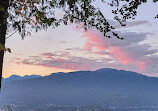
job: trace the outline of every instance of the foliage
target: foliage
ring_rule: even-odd
[[[78,24],[84,23],[83,24],[83,26],[85,30],[86,30],[91,27],[95,27],[96,28],[101,32],[103,32],[104,36],[111,38],[109,37],[111,36],[107,35],[107,32],[112,32],[113,35],[119,38],[121,37],[117,36],[113,30],[114,29],[105,18],[99,9],[96,8],[90,4],[96,0],[48,0],[11,0],[9,3],[8,11],[4,13],[4,18],[8,18],[8,27],[13,27],[15,30],[18,29],[19,33],[24,39],[25,35],[30,34],[31,30],[34,29],[37,31],[41,29],[46,29],[51,26],[52,27],[57,27],[63,22],[66,26],[68,22],[74,22]],[[63,15],[59,20],[56,16],[55,11],[59,9],[63,9]],[[5,11],[1,5],[0,11]]]
[[[110,24],[107,20],[103,15],[100,9],[96,8],[91,4],[98,1],[94,0],[10,0],[9,3],[8,11],[5,12],[3,6],[0,6],[0,11],[4,11],[4,18],[8,18],[8,27],[13,27],[15,30],[18,29],[20,35],[21,35],[23,39],[26,35],[31,34],[31,30],[34,29],[37,31],[41,29],[46,29],[51,26],[52,27],[56,27],[63,23],[66,25],[70,22],[72,23],[74,22],[77,24],[83,24],[83,28],[86,30],[93,27],[97,28],[98,30],[104,34],[104,36],[110,38],[112,34],[113,35],[119,39],[123,39],[115,32],[114,27],[110,25]],[[134,18],[137,14],[137,10],[138,6],[142,4],[147,2],[147,0],[100,0],[100,2],[115,8],[111,11],[115,15],[114,19],[115,19],[123,26],[125,26],[125,23],[127,19],[134,19]],[[59,19],[56,15],[56,11],[61,8],[63,11],[63,16]],[[157,2],[158,0],[153,0],[153,2]],[[0,2],[4,2],[6,1],[2,0]],[[157,14],[156,19],[158,16]]]
[[[10,0],[8,10],[6,13],[3,7],[4,6],[0,6],[0,11],[4,12],[4,18],[8,18],[8,27],[13,27],[14,29],[18,29],[19,33],[24,39],[25,35],[30,34],[31,30],[34,29],[37,31],[41,29],[46,29],[51,26],[52,27],[56,27],[63,23],[67,26],[68,22],[80,24],[83,23],[83,26],[86,31],[89,28],[94,27],[104,34],[104,36],[110,38],[111,36],[109,35],[113,35],[119,39],[123,39],[113,30],[116,29],[112,26],[110,24],[99,9],[95,8],[92,4],[94,2],[98,2],[95,0]],[[125,26],[125,23],[127,19],[134,19],[134,18],[137,14],[137,10],[138,6],[142,4],[147,2],[147,0],[99,0],[103,3],[110,6],[116,8],[111,12],[115,15],[114,19],[115,19],[123,26]],[[63,9],[63,15],[62,17],[58,19],[55,12],[59,9]],[[158,0],[153,0],[153,2],[157,2]],[[0,2],[4,2],[6,1],[2,0]],[[154,18],[158,18],[158,14],[157,16]]]
[[[11,49],[10,48],[6,48],[3,44],[0,43],[0,50],[7,51],[11,53]]]
[[[114,10],[112,10],[112,14],[113,12],[116,16],[114,17],[119,20],[117,21],[121,21],[120,20],[124,22],[126,22],[127,19],[135,19],[135,16],[137,16],[137,10],[140,5],[144,3],[151,2],[153,1],[153,3],[156,3],[158,0],[153,0],[149,1],[145,0],[112,0],[111,4],[109,5],[114,6],[117,8]],[[156,15],[155,18],[158,18],[158,15]],[[121,18],[122,19],[119,19],[119,15]]]

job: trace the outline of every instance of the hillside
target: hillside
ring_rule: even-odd
[[[8,101],[22,101],[26,104],[41,104],[45,103],[62,104],[70,105],[81,104],[105,104],[108,106],[121,106],[150,105],[150,104],[154,105],[158,103],[158,78],[154,77],[150,77],[140,74],[133,72],[128,71],[105,68],[94,71],[81,71],[65,73],[54,73],[48,76],[28,79],[18,81],[18,80],[3,83],[2,92],[2,98]]]

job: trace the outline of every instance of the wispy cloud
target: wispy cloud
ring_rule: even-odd
[[[124,23],[127,25],[123,27],[119,24],[119,22],[118,21],[110,20],[108,20],[110,24],[116,28],[116,29],[121,28],[129,28],[143,25],[150,25],[150,22],[146,20],[137,20],[129,22]]]
[[[87,37],[87,41],[85,45],[85,49],[96,54],[96,52],[97,51],[93,50],[97,48],[98,50],[97,54],[102,54],[100,55],[107,54],[107,52],[109,56],[114,59],[119,63],[123,65],[131,65],[129,64],[136,66],[140,71],[145,72],[148,65],[151,65],[151,61],[154,64],[152,60],[154,54],[157,53],[157,50],[151,49],[151,47],[147,44],[142,44],[142,43],[146,38],[149,34],[150,37],[150,34],[149,33],[145,33],[127,32],[118,32],[120,36],[124,37],[126,39],[124,40],[120,40],[113,38],[110,39],[103,37],[103,35],[96,30],[93,30],[89,31],[82,31],[83,35],[83,37]]]
[[[62,69],[79,70],[94,70],[105,67],[121,69],[129,70],[137,72],[142,72],[146,74],[150,74],[148,73],[154,74],[158,73],[157,68],[158,70],[158,56],[156,55],[157,51],[156,49],[152,49],[150,45],[142,42],[149,36],[151,36],[149,33],[124,31],[119,31],[117,32],[120,36],[125,38],[125,40],[120,40],[114,37],[109,39],[104,37],[101,33],[94,29],[85,31],[83,31],[80,27],[75,30],[79,31],[82,35],[82,38],[86,39],[86,40],[85,44],[82,44],[83,48],[75,46],[70,48],[66,47],[65,50],[57,50],[53,52],[40,53],[39,55],[35,56],[30,56],[24,59],[13,59],[19,64],[23,64],[41,66],[45,67]],[[133,26],[137,24],[141,25],[146,23],[147,25],[148,21],[138,21],[136,22],[131,22],[130,25]],[[87,56],[88,54],[92,56],[94,57]]]

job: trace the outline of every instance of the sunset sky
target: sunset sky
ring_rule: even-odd
[[[32,35],[26,37],[23,41],[17,32],[11,37],[7,39],[6,46],[12,49],[12,53],[5,53],[4,64],[3,77],[8,77],[14,74],[22,76],[35,74],[44,76],[52,73],[59,72],[66,72],[80,70],[94,70],[102,68],[113,68],[126,70],[140,73],[145,74],[149,76],[158,76],[158,29],[158,19],[154,19],[154,15],[158,14],[157,10],[158,10],[157,4],[150,2],[141,6],[138,10],[138,15],[135,20],[127,22],[127,27],[121,27],[118,22],[114,21],[111,13],[110,8],[101,8],[101,10],[105,16],[109,21],[116,29],[120,36],[124,37],[126,40],[119,40],[114,37],[110,39],[104,37],[100,32],[95,29],[85,31],[80,27],[78,27],[74,24],[62,25],[59,27],[54,29],[50,28],[46,31],[42,30],[37,33],[32,33]],[[95,5],[99,7],[103,7],[105,6],[99,3]]]

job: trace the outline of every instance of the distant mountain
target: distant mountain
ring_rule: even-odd
[[[105,69],[101,69],[94,71],[80,71],[65,73],[54,73],[48,76],[28,79],[17,81],[6,82],[2,84],[2,98],[5,98],[5,100],[11,102],[10,100],[20,101],[24,101],[20,103],[31,104],[51,103],[56,104],[103,104],[109,106],[121,107],[122,106],[128,106],[149,105],[153,105],[158,104],[158,78],[154,77],[150,77],[140,74],[133,72],[121,70],[112,69],[108,68],[103,68]]]
[[[42,77],[39,75],[26,75],[22,77],[18,75],[13,75],[8,78],[2,78],[2,82],[6,82],[18,80],[23,80],[28,79]]]

